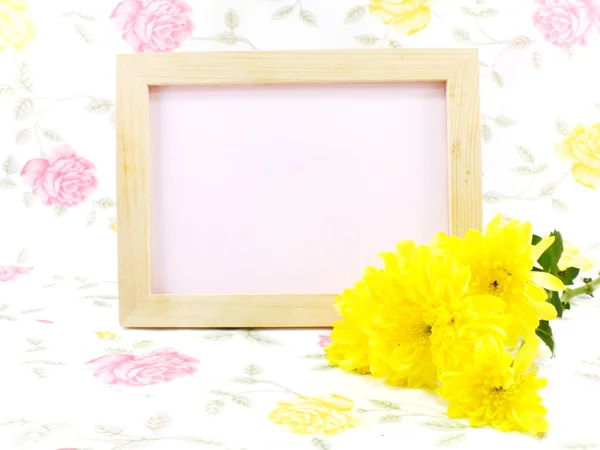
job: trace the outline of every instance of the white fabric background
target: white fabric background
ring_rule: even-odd
[[[0,85],[17,87],[0,98],[0,161],[9,159],[17,172],[9,176],[14,182],[0,187],[0,266],[32,267],[28,273],[0,283],[0,449],[180,449],[209,447],[253,450],[363,447],[394,448],[427,448],[454,443],[464,447],[591,448],[600,446],[600,437],[594,417],[598,417],[600,340],[595,325],[600,315],[596,300],[583,300],[557,325],[558,357],[546,360],[541,371],[551,382],[543,394],[553,428],[542,442],[518,435],[433,423],[444,405],[424,393],[387,388],[371,379],[327,370],[318,341],[320,332],[196,331],[126,331],[118,328],[116,298],[116,234],[111,226],[115,219],[115,133],[114,124],[115,54],[133,51],[108,20],[117,3],[113,0],[30,0],[27,7],[38,33],[24,52],[0,51]],[[346,13],[360,3],[350,0],[302,0],[302,7],[314,14],[317,26],[309,26],[295,14],[280,20],[272,20],[273,13],[293,0],[188,0],[193,9],[194,35],[178,50],[187,51],[296,49],[382,47],[399,44],[406,47],[478,47],[480,51],[482,111],[485,141],[483,147],[485,221],[500,212],[514,218],[533,221],[535,232],[542,234],[556,228],[591,254],[599,252],[599,193],[576,182],[570,174],[571,164],[559,158],[552,149],[572,127],[600,122],[600,37],[586,45],[560,49],[545,41],[532,24],[533,0],[440,0],[431,3],[432,17],[429,27],[411,36],[400,36],[369,14],[346,25]],[[247,395],[252,401],[236,404],[229,395],[214,393],[261,390],[234,382],[251,363],[260,367],[264,378],[309,395],[337,393],[353,400],[356,408],[374,409],[372,399],[398,402],[410,416],[400,422],[378,423],[380,416],[391,411],[364,413],[362,426],[330,438],[295,435],[266,418],[279,400],[289,399],[284,389]],[[58,137],[97,166],[98,188],[88,200],[67,210],[43,205],[18,176],[28,160],[49,154]],[[168,347],[198,360],[196,375],[152,386],[115,388],[101,382],[84,363],[109,353],[139,354]],[[236,41],[215,37],[226,31],[224,16],[232,9],[239,17]],[[34,111],[21,121],[14,115],[17,102],[30,98]],[[208,404],[223,397],[224,407],[214,415]],[[492,9],[486,17],[475,18],[469,10]],[[18,134],[28,129],[34,134],[19,144]],[[165,426],[158,435],[150,430],[157,421]],[[104,105],[90,112],[90,101]],[[425,418],[413,415],[425,408]]]

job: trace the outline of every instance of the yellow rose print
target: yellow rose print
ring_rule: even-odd
[[[354,406],[352,400],[336,395],[328,395],[320,397],[301,397],[292,401],[282,401],[278,403],[278,407],[270,413],[269,417],[273,423],[284,426],[293,432],[304,434],[324,434],[328,435],[335,434],[356,426],[356,420],[350,412]]]
[[[431,15],[429,5],[431,0],[371,0],[370,9],[371,13],[385,24],[394,26],[395,30],[399,33],[407,35],[413,34],[423,29],[429,24]]]
[[[33,26],[25,10],[26,6],[25,0],[0,0],[0,51],[6,50],[11,48],[18,51],[24,49],[34,37],[34,33]]]
[[[103,340],[114,340],[117,338],[117,334],[112,332],[106,331],[97,331],[96,333],[99,338]]]
[[[572,170],[572,175],[577,182],[587,187],[594,189],[600,184],[600,122],[589,126],[583,125],[579,125],[575,127],[565,140],[556,145],[555,150],[559,156],[570,161],[574,164]]]
[[[563,271],[570,267],[574,267],[580,269],[581,272],[588,272],[595,268],[596,262],[590,258],[582,254],[580,250],[576,244],[567,241],[563,241],[563,251],[558,266],[559,270]]]

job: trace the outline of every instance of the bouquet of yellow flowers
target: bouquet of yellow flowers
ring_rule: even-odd
[[[561,315],[575,295],[592,292],[600,280],[584,279],[585,286],[569,290],[580,270],[575,267],[559,267],[564,246],[559,232],[543,237],[532,235],[531,223],[505,222],[498,215],[487,226],[484,234],[470,229],[463,238],[438,234],[429,245],[418,245],[409,240],[398,243],[396,251],[382,253],[383,268],[367,268],[362,279],[336,299],[336,308],[344,319],[334,324],[330,344],[326,349],[328,360],[342,369],[372,375],[394,385],[432,389],[448,401],[448,415],[452,418],[467,417],[473,427],[490,425],[503,431],[516,430],[538,435],[547,431],[546,410],[537,391],[546,386],[546,379],[540,378],[534,362],[539,350],[540,338],[554,353],[554,342],[549,321]]]

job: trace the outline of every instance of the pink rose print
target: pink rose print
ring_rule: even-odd
[[[583,46],[589,44],[591,39],[600,31],[600,0],[536,0],[536,11],[533,16],[534,25],[547,41],[558,47],[567,47],[573,45],[579,45]]]
[[[318,342],[320,347],[323,348],[331,344],[332,342],[330,338],[330,334],[322,334],[318,336],[319,338],[319,342]]]
[[[9,266],[0,266],[0,282],[14,281],[19,278],[21,274],[24,274],[29,272],[34,268],[30,267],[22,267],[11,265]]]
[[[122,0],[111,13],[111,19],[116,28],[122,32],[122,36],[135,52],[168,52],[180,47],[183,41],[190,37],[194,28],[191,18],[192,8],[185,0]]]
[[[86,200],[88,196],[96,190],[98,183],[96,176],[96,168],[94,164],[85,158],[77,156],[75,151],[67,145],[61,145],[52,149],[49,158],[36,158],[28,161],[21,171],[21,175],[25,185],[32,187],[33,194],[41,199],[45,205],[58,205],[68,207],[74,206]]]
[[[94,370],[94,376],[98,377],[105,383],[113,385],[140,386],[156,384],[171,381],[178,378],[194,374],[197,370],[195,364],[200,361],[185,355],[180,355],[177,351],[170,349],[162,349],[141,355],[119,354],[106,355],[92,360],[86,363]]]

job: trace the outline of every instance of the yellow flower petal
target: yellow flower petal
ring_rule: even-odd
[[[596,186],[600,185],[600,170],[589,167],[582,164],[575,164],[572,169],[572,174],[575,180],[579,183],[589,188],[596,189]]]
[[[470,297],[472,302],[472,306],[473,310],[479,314],[487,314],[498,313],[503,312],[506,306],[504,301],[500,298],[495,296],[489,295],[475,295]]]
[[[429,24],[431,13],[429,7],[429,0],[371,0],[370,9],[371,14],[387,25],[393,25],[397,32],[408,35],[413,34],[423,29]]]
[[[104,331],[98,331],[96,333],[100,339],[107,340],[113,340],[117,338],[117,334],[112,332]]]
[[[422,7],[412,12],[407,14],[400,20],[395,20],[392,22],[395,29],[398,33],[410,35],[422,30],[429,24],[431,15],[430,9],[426,7]]]
[[[533,338],[524,344],[518,352],[514,361],[513,368],[518,375],[525,372],[529,369],[538,353],[539,347],[539,341],[537,338]]]
[[[546,289],[554,291],[559,291],[564,290],[565,287],[561,280],[553,275],[546,272],[536,271],[531,271],[529,275],[529,280],[535,284]]]
[[[545,237],[532,248],[531,256],[534,262],[537,262],[543,253],[553,244],[555,239],[554,236]]]
[[[563,251],[558,266],[559,270],[563,271],[570,267],[579,268],[583,272],[588,272],[592,270],[597,263],[596,261],[582,254],[577,245],[571,242],[563,240]]]
[[[502,228],[502,214],[498,214],[486,225],[485,229],[485,233],[487,236],[495,234],[499,232]]]
[[[541,302],[536,302],[536,311],[539,318],[543,320],[554,320],[557,316],[557,312],[555,307],[551,304],[545,301]]]
[[[327,396],[317,397],[324,405],[330,408],[335,409],[341,411],[349,411],[353,409],[354,405],[353,401],[345,397],[336,394],[332,394]]]
[[[300,397],[294,400],[288,401],[280,401],[277,406],[269,415],[270,420],[274,423],[285,427],[292,432],[304,434],[322,434],[330,435],[335,434],[356,426],[357,420],[355,416],[348,412],[347,406],[353,401],[335,395],[315,397]],[[344,401],[344,409],[337,408],[342,398]]]

